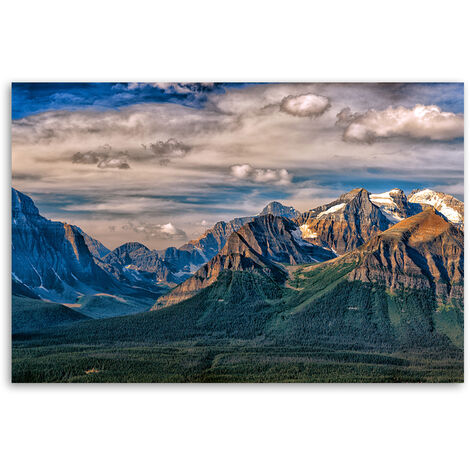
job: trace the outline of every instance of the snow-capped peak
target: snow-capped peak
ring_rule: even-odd
[[[441,192],[434,191],[427,188],[426,189],[414,192],[412,192],[408,199],[411,203],[431,205],[449,221],[461,227],[464,225],[464,204],[460,201],[452,196]]]
[[[401,221],[409,215],[406,209],[406,197],[402,190],[397,188],[391,190],[386,192],[373,194],[369,194],[369,198],[373,204],[379,207],[381,211],[387,219],[394,223]]]
[[[427,189],[420,190],[412,193],[409,198],[410,202],[415,202],[427,200],[427,201],[440,199],[439,197],[439,193],[430,189],[426,188]]]

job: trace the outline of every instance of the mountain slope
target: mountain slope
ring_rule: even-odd
[[[112,290],[117,287],[111,278],[101,269],[96,265],[82,235],[76,228],[66,223],[49,221],[40,215],[38,210],[30,198],[12,188],[12,276],[18,282],[26,286],[41,298],[53,301],[73,301],[78,293],[84,292],[91,293],[97,289]]]
[[[267,215],[257,217],[252,221],[245,224],[237,231],[232,233],[224,247],[214,258],[201,268],[190,278],[157,301],[154,308],[160,308],[180,302],[194,295],[199,291],[209,286],[215,282],[223,271],[235,271],[258,272],[278,282],[282,283],[286,278],[286,272],[280,263],[294,265],[304,263],[320,262],[335,257],[332,252],[316,246],[302,240],[300,231],[295,223],[285,218]]]
[[[324,335],[336,321],[338,338],[341,326],[351,331],[343,331],[343,337],[372,338],[380,343],[396,347],[400,345],[411,348],[426,347],[463,348],[463,273],[464,251],[463,233],[430,208],[418,214],[402,221],[386,231],[374,237],[363,246],[332,261],[316,266],[301,268],[290,282],[298,289],[298,293],[291,297],[293,311],[298,313],[281,334],[308,336],[303,329],[307,328]],[[304,332],[298,330],[301,324]]]
[[[428,207],[426,210],[401,222],[370,240],[356,252],[346,255],[341,262],[355,262],[359,264],[351,274],[349,279],[367,281],[384,282],[386,286],[392,289],[400,287],[420,288],[424,287],[434,289],[437,295],[447,297],[463,297],[463,279],[464,241],[463,232],[453,226],[436,213],[434,209]]]
[[[387,229],[393,224],[369,198],[369,194],[364,188],[358,188],[344,194],[338,199],[330,203],[304,213],[296,219],[302,233],[303,238],[316,245],[327,247],[341,254],[356,248],[361,245],[371,237]]]
[[[65,306],[35,299],[14,295],[12,297],[12,334],[32,331],[60,326],[83,320],[89,320],[89,317]]]

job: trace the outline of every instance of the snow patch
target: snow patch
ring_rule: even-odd
[[[180,271],[173,273],[173,276],[179,277],[190,274],[188,271]]]
[[[304,240],[303,233],[299,228],[298,228],[291,232],[290,232],[295,241],[300,245],[308,246],[312,246],[312,244]],[[313,237],[308,237],[311,238],[315,238]]]
[[[189,268],[189,272],[192,273],[196,272],[202,265],[195,265],[191,263],[190,262]]]
[[[320,213],[315,217],[318,218],[319,218],[323,216],[324,215],[333,213],[338,211],[342,209],[346,204],[345,203],[341,203],[339,204],[334,206]]]
[[[300,230],[301,232],[302,238],[317,238],[317,233],[310,230],[307,224],[305,224],[300,226]]]
[[[389,221],[393,223],[397,223],[405,219],[402,217],[384,207],[380,207],[382,213]]]
[[[394,209],[398,209],[398,207],[390,194],[397,194],[401,190],[395,189],[390,191],[382,193],[372,194],[369,195],[369,198],[374,205],[378,206],[382,213],[387,219],[393,223],[396,223],[404,219],[404,218],[395,213]]]
[[[437,210],[440,212],[450,221],[457,224],[462,223],[462,218],[460,214],[455,210],[447,205],[443,204],[440,209]]]

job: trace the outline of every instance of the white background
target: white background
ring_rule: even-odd
[[[347,1],[343,2],[207,1],[144,2],[100,1],[8,1],[1,2],[1,57],[2,205],[1,256],[2,341],[0,419],[0,465],[7,469],[254,469],[452,469],[469,468],[470,395],[468,385],[124,385],[97,386],[45,385],[10,385],[9,255],[10,245],[10,147],[10,81],[117,81],[232,81],[466,81],[469,77],[469,16],[462,1]]]

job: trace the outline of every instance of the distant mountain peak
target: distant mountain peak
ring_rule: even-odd
[[[339,199],[342,201],[350,201],[355,198],[359,196],[360,197],[364,197],[368,196],[369,192],[366,189],[362,188],[356,188],[354,189],[341,195]]]
[[[291,206],[287,206],[277,201],[272,201],[264,207],[262,211],[257,215],[260,216],[271,214],[275,216],[279,216],[288,218],[293,219],[299,216],[300,214],[295,208]]]
[[[116,253],[133,252],[133,251],[141,249],[143,250],[150,251],[148,247],[143,244],[139,242],[127,242],[123,244],[114,249],[113,252]]]

